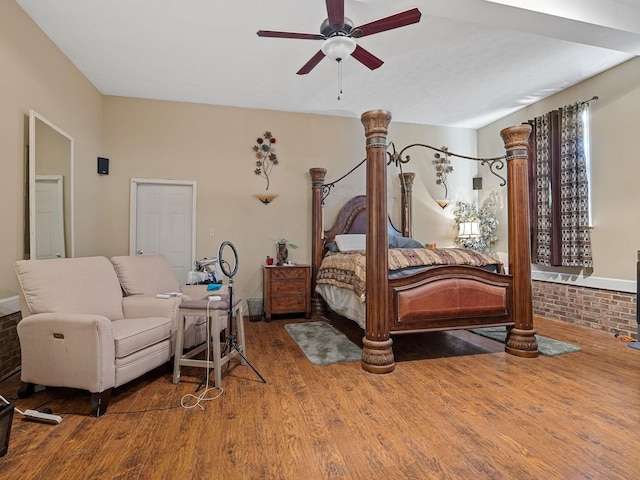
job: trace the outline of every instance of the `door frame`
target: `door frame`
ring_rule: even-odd
[[[131,178],[130,197],[130,231],[129,254],[133,256],[137,255],[136,248],[137,216],[137,195],[138,187],[145,184],[150,185],[167,185],[190,186],[192,189],[192,216],[191,247],[191,265],[193,265],[196,258],[196,217],[197,181],[175,180],[151,179],[135,178]]]

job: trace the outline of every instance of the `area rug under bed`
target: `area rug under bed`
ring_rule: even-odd
[[[341,363],[361,360],[362,354],[361,348],[349,340],[345,335],[338,331],[326,322],[318,321],[316,322],[294,323],[285,325],[285,328],[304,353],[311,363],[318,365],[327,365],[337,363]]]
[[[543,355],[551,356],[579,351],[582,349],[577,346],[542,336],[536,335],[539,353]],[[505,343],[507,334],[506,327],[486,327],[488,328],[470,329],[471,332],[485,337]]]

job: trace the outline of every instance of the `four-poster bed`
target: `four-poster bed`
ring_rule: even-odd
[[[318,273],[328,244],[341,234],[366,234],[366,319],[364,327],[362,369],[374,373],[387,373],[395,369],[391,334],[470,328],[485,326],[506,325],[509,330],[505,351],[518,356],[533,357],[538,355],[531,304],[530,242],[528,228],[527,187],[527,139],[531,128],[527,124],[502,130],[501,136],[505,144],[507,165],[509,249],[509,275],[489,271],[479,263],[435,266],[407,275],[389,278],[389,239],[398,236],[410,236],[411,194],[412,174],[402,173],[402,229],[399,233],[390,226],[387,210],[387,148],[386,135],[391,116],[389,112],[377,110],[363,113],[362,122],[365,128],[367,157],[366,197],[355,197],[342,208],[333,227],[324,231],[322,208],[325,168],[310,169],[312,185],[312,310],[316,316],[325,312],[325,300],[316,290]]]

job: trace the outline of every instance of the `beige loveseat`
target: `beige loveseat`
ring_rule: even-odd
[[[202,299],[210,295],[228,294],[227,286],[222,286],[219,290],[209,292],[206,285],[180,285],[171,262],[166,256],[159,254],[124,256],[113,256],[111,260],[122,287],[125,296],[134,302],[135,298],[154,297],[159,294],[174,293],[180,293],[181,297],[164,300],[176,304],[174,311],[174,333],[177,329],[178,315],[178,306],[182,301]],[[188,317],[185,322],[184,339],[184,348],[189,348],[203,343],[206,339],[206,325],[204,317]],[[226,312],[220,311],[217,315],[226,316]]]
[[[175,352],[173,382],[178,383],[180,376],[180,365],[204,367],[208,362],[193,358],[207,348],[210,343],[206,343],[207,327],[205,314],[209,313],[214,321],[209,324],[217,329],[211,333],[212,341],[213,359],[211,363],[213,367],[216,387],[221,385],[221,367],[236,355],[236,351],[221,353],[219,341],[221,332],[229,328],[228,313],[228,286],[224,285],[214,291],[207,291],[207,285],[180,285],[170,260],[166,256],[158,254],[151,255],[117,256],[110,258],[112,262],[127,300],[143,299],[166,293],[180,293],[180,297],[165,299],[165,301],[179,304],[192,300],[182,312],[183,319],[179,308],[175,308],[174,325],[174,332],[179,332],[171,337]],[[236,318],[236,329],[239,349],[244,355],[246,351],[242,313],[241,299],[235,297],[233,311]],[[222,300],[210,303],[206,300],[209,295],[220,295]],[[244,357],[240,364],[247,365]],[[186,312],[196,312],[192,317]],[[227,331],[225,335],[227,339],[231,332]]]
[[[21,289],[20,293],[22,318],[17,327],[21,347],[22,363],[20,397],[33,393],[35,385],[84,389],[91,392],[91,415],[97,417],[106,411],[112,390],[169,361],[173,353],[171,340],[180,299],[161,299],[139,295],[123,296],[121,285],[112,263],[105,257],[81,257],[49,260],[25,260],[16,262],[15,267]]]

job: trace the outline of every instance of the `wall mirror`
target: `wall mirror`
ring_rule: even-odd
[[[74,138],[38,113],[30,109],[29,116],[29,148],[28,152],[29,192],[28,200],[29,208],[29,258],[36,259],[74,257],[73,184]]]

